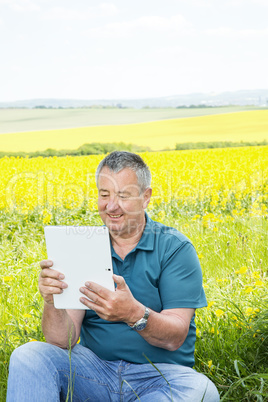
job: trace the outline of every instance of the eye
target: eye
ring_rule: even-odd
[[[119,198],[124,200],[130,198],[130,196],[125,194],[119,194]]]

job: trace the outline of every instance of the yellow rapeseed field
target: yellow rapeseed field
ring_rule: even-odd
[[[58,149],[75,149],[86,143],[99,142],[103,143],[116,142],[122,142],[135,144],[141,146],[147,146],[156,151],[170,148],[175,149],[176,143],[194,142],[203,141],[257,141],[268,140],[268,110],[258,110],[197,117],[175,119],[143,123],[124,125],[103,126],[28,132],[22,133],[0,134],[0,151],[4,151],[17,152],[21,151],[25,152],[40,151],[49,148]]]
[[[204,211],[224,212],[228,210],[234,214],[242,214],[246,210],[253,214],[267,214],[268,190],[268,146],[256,147],[229,148],[208,150],[175,151],[143,153],[142,156],[151,168],[153,179],[153,199],[152,205],[156,206],[163,202],[168,203],[174,199],[183,206],[195,210],[199,204]],[[96,208],[96,190],[94,173],[99,162],[103,156],[95,156],[39,158],[28,159],[9,157],[0,159],[0,208],[11,211],[15,209],[24,212],[38,208],[48,211],[53,207],[58,207],[73,210],[85,205],[92,210]]]
[[[267,371],[267,288],[268,160],[268,146],[142,153],[152,172],[153,198],[149,208],[149,215],[155,220],[177,228],[193,241],[201,263],[208,307],[197,311],[196,316],[197,333],[195,359],[195,369],[209,376],[219,389],[223,401],[255,401],[258,394],[265,401],[268,390],[265,380]],[[43,301],[38,291],[39,261],[47,257],[45,248],[44,225],[102,225],[96,209],[97,194],[94,175],[97,166],[104,155],[75,157],[25,158],[4,157],[0,159],[0,288],[0,376],[2,380],[0,386],[0,399],[5,401],[9,359],[14,348],[28,341],[44,341],[41,325]]]

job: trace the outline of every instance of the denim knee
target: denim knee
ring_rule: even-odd
[[[206,381],[204,397],[202,400],[205,402],[217,402],[220,400],[218,391],[214,383],[207,377],[203,375],[205,381]]]
[[[21,370],[25,369],[29,370],[34,368],[36,370],[38,365],[43,365],[46,354],[45,351],[51,348],[52,345],[43,342],[33,341],[35,342],[30,342],[16,348],[11,355],[10,362],[10,371],[18,365],[19,365],[20,369]]]
[[[12,353],[10,359],[10,368],[11,368],[17,364],[22,365],[28,365],[28,364],[31,359],[32,352],[33,352],[37,345],[33,345],[37,342],[31,342],[26,344],[25,344],[15,349]]]

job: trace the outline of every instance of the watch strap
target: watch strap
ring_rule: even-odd
[[[133,325],[129,325],[131,329],[141,330],[145,328],[147,324],[148,319],[150,312],[149,308],[147,307],[145,307],[145,311],[144,316],[135,323]]]

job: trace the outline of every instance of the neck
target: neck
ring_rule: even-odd
[[[112,244],[115,249],[117,250],[119,249],[124,250],[128,252],[135,248],[139,241],[142,236],[146,224],[145,215],[144,218],[144,222],[137,227],[135,231],[126,235],[122,235],[124,234],[110,232]]]

